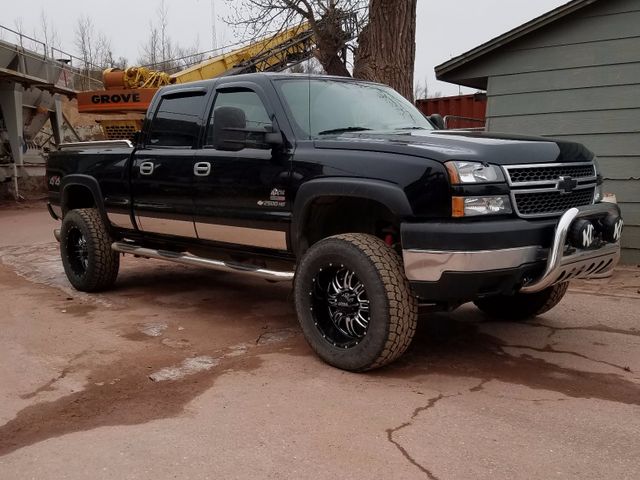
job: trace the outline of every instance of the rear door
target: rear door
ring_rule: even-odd
[[[215,131],[213,120],[216,109],[229,107],[242,110],[246,127],[259,129],[274,123],[275,115],[266,97],[258,86],[245,83],[233,84],[224,84],[218,87],[209,116],[203,149],[197,151],[197,166],[204,169],[210,168],[210,174],[197,176],[195,186],[195,219],[198,238],[211,241],[275,250],[287,250],[287,235],[291,219],[291,204],[289,192],[290,155],[285,149],[256,143],[236,151],[225,151],[216,146]]]
[[[144,139],[144,147],[135,152],[131,172],[134,213],[139,229],[147,233],[195,238],[193,193],[195,152],[206,102],[206,89],[171,90],[161,97]]]

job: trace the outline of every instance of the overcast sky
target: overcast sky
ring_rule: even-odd
[[[458,86],[436,81],[434,73],[435,66],[562,4],[568,0],[418,0],[415,78],[423,84],[427,80],[430,93],[439,91],[446,95],[458,94]],[[97,29],[109,37],[116,57],[123,56],[129,59],[129,63],[135,64],[140,52],[139,45],[147,39],[149,20],[156,20],[156,12],[161,0],[33,0],[7,1],[3,2],[1,24],[14,29],[16,20],[22,22],[25,33],[40,37],[40,13],[44,11],[58,32],[62,49],[75,54],[74,29],[79,15],[90,15]],[[211,0],[167,0],[170,36],[174,42],[184,46],[190,46],[197,42],[201,51],[212,48],[212,29]],[[229,8],[224,0],[215,0],[216,22],[218,45],[230,44],[238,40],[233,31],[222,19],[229,14]],[[1,36],[6,40],[10,40],[10,35],[5,33]]]

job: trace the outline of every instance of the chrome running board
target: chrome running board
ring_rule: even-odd
[[[246,264],[230,263],[219,260],[210,259],[196,256],[189,253],[150,249],[123,242],[114,242],[111,247],[114,251],[146,258],[159,259],[190,266],[200,266],[219,271],[236,273],[240,273],[272,281],[291,281],[294,277],[294,272],[269,270]]]

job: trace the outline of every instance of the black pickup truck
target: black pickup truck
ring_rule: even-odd
[[[135,145],[126,141],[67,144],[49,156],[47,167],[51,215],[63,222],[57,233],[65,272],[75,289],[92,292],[110,288],[116,280],[121,253],[247,274],[275,281],[293,281],[296,312],[306,339],[321,358],[339,368],[360,372],[387,364],[405,352],[415,332],[419,306],[450,309],[471,301],[489,315],[518,321],[546,312],[561,300],[571,279],[607,274],[618,263],[623,222],[616,204],[602,203],[602,181],[596,157],[583,145],[550,139],[440,130],[394,90],[382,85],[342,78],[272,74],[248,74],[162,88],[154,97]]]

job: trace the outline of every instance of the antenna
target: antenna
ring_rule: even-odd
[[[212,43],[212,50],[217,50],[218,46],[217,41],[217,34],[216,23],[217,23],[215,11],[215,0],[211,0],[211,21]]]
[[[307,69],[308,91],[308,113],[309,135],[309,139],[313,138],[312,137],[312,131],[311,126],[312,128],[311,115],[311,72],[310,68]],[[309,67],[309,65],[306,66]]]

